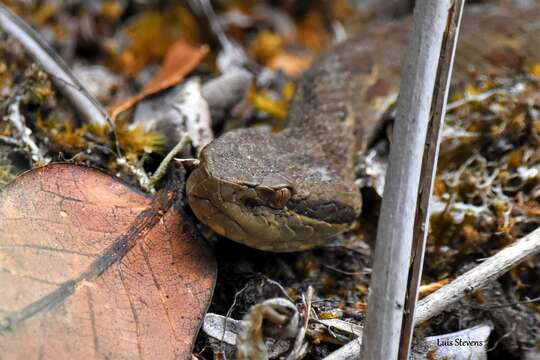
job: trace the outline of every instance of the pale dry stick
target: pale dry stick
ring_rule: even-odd
[[[305,355],[307,346],[304,342],[305,337],[309,323],[311,313],[312,305],[312,301],[314,293],[313,287],[309,286],[307,293],[303,298],[305,307],[305,314],[304,325],[300,329],[295,340],[293,349],[287,358],[287,360],[291,360],[302,359]]]
[[[116,163],[130,173],[135,176],[139,183],[140,187],[146,191],[150,191],[151,189],[149,186],[150,179],[148,175],[145,170],[140,163],[138,164],[131,164],[124,156],[120,156],[116,158]]]
[[[84,118],[87,123],[101,125],[112,124],[105,110],[87,91],[79,82],[71,72],[69,68],[61,58],[49,47],[45,41],[41,39],[39,34],[19,17],[13,13],[0,3],[0,28],[21,43],[30,55],[51,78],[56,86],[68,99],[77,112]]]
[[[363,335],[362,357],[371,360],[395,360],[398,356],[400,337],[412,244],[414,223],[422,160],[431,110],[442,45],[452,0],[422,0],[417,2],[414,13],[410,44],[407,50],[396,111],[396,118],[387,174],[379,221],[375,252],[375,256],[365,331]]]
[[[453,281],[438,290],[420,301],[417,307],[414,322],[416,326],[438,315],[447,308],[475,290],[483,287],[504,274],[525,260],[533,256],[540,254],[540,227],[529,234],[513,243],[487,259],[481,264],[453,280]],[[355,339],[329,355],[323,360],[358,360],[361,346],[359,340]]]
[[[441,48],[441,52],[435,85],[430,119],[427,132],[427,136],[421,170],[417,207],[413,230],[412,265],[409,271],[408,287],[405,302],[400,344],[399,359],[408,360],[413,334],[413,320],[421,281],[428,230],[428,223],[430,211],[430,202],[437,166],[437,162],[450,84],[459,31],[465,0],[455,0],[451,6],[448,21]]]
[[[224,52],[229,63],[221,64],[224,68],[220,69],[223,71],[226,70],[230,70],[236,67],[240,67],[248,62],[248,57],[242,48],[227,36],[223,27],[219,21],[210,1],[208,0],[189,0],[188,2],[193,10],[201,15],[204,15],[208,21],[211,28],[221,45]]]
[[[10,122],[17,133],[21,141],[26,147],[30,154],[32,161],[37,162],[44,164],[50,160],[44,157],[39,147],[34,141],[30,135],[32,131],[26,126],[24,116],[20,112],[20,98],[18,95],[8,107],[8,113],[5,117],[6,120]]]
[[[472,102],[476,102],[481,103],[493,96],[498,95],[506,95],[507,93],[506,91],[499,89],[493,89],[477,95],[466,95],[461,99],[455,101],[447,105],[447,111],[451,111],[466,105]]]
[[[20,147],[21,146],[21,142],[13,138],[1,135],[0,136],[0,143],[4,144],[5,145],[16,147]]]
[[[540,254],[540,227],[534,231],[490,257],[482,263],[454,280],[449,284],[423,299],[419,302],[415,319],[415,325],[422,323],[439,314],[451,304],[456,302],[465,296],[494,280],[528,258]]]

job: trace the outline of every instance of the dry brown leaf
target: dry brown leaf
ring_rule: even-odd
[[[303,55],[291,53],[283,52],[272,58],[268,65],[272,70],[282,70],[287,74],[291,76],[298,76],[308,68],[311,64],[313,60],[313,57],[309,55]]]
[[[68,164],[54,164],[24,174],[0,193],[0,325],[0,352],[2,359],[84,359],[99,358],[132,359],[138,358],[185,359],[190,358],[192,345],[211,297],[215,278],[215,263],[211,253],[195,231],[192,223],[173,208],[170,196],[159,197],[154,200],[97,170]]]
[[[145,85],[143,89],[137,94],[129,98],[120,101],[112,105],[109,110],[110,115],[113,119],[121,113],[127,110],[146,97],[173,86],[177,84],[201,62],[208,52],[208,46],[202,46],[198,48],[194,48],[183,40],[179,40],[171,46],[166,55],[160,70],[149,83]]]

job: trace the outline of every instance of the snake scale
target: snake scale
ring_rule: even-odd
[[[411,18],[398,21],[374,23],[348,40],[335,46],[317,60],[298,82],[296,92],[289,109],[288,126],[278,134],[255,128],[238,129],[227,133],[212,142],[201,151],[199,167],[192,172],[187,183],[188,201],[198,219],[221,235],[258,249],[276,252],[300,251],[322,245],[334,236],[348,229],[361,212],[362,199],[354,177],[355,158],[358,152],[364,151],[380,127],[382,115],[389,99],[393,99],[399,88],[401,66],[411,22]],[[470,77],[471,73],[483,75],[508,75],[524,73],[531,64],[540,62],[540,9],[523,11],[503,9],[484,5],[480,7],[470,7],[465,10],[460,35],[452,83],[456,85]]]

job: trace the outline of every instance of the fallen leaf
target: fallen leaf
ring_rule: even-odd
[[[269,67],[274,70],[282,70],[287,74],[291,76],[299,76],[303,72],[308,69],[311,64],[313,60],[313,57],[309,55],[302,55],[293,53],[283,52],[272,58],[268,64]]]
[[[53,164],[24,174],[0,193],[0,320],[0,353],[3,359],[82,359],[99,358],[132,359],[137,358],[190,359],[192,345],[210,300],[215,279],[215,263],[211,253],[195,231],[192,223],[174,208],[171,196],[151,198],[130,188],[118,180],[91,168],[67,164]]]
[[[143,99],[162,90],[169,88],[177,84],[201,62],[208,52],[208,46],[202,46],[196,49],[182,40],[179,40],[171,46],[166,55],[161,68],[151,81],[137,94],[129,98],[120,101],[112,105],[109,110],[110,115],[113,119],[121,113],[130,108]]]

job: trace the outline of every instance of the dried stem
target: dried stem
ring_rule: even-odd
[[[536,230],[512,244],[502,250],[471,270],[460,276],[450,283],[427,297],[421,300],[416,311],[415,324],[419,324],[426,321],[440,313],[450,305],[456,302],[471,292],[484,286],[508,271],[526,259],[540,253],[540,227]]]
[[[368,359],[396,359],[398,355],[405,297],[409,269],[420,175],[428,125],[431,112],[442,44],[453,0],[425,1],[417,2],[414,15],[411,42],[408,48],[397,106],[395,125],[389,163],[379,221],[372,280],[368,304],[369,304],[363,342],[362,357]]]
[[[408,288],[405,302],[399,354],[399,359],[408,360],[413,334],[413,321],[421,280],[428,229],[428,223],[430,211],[430,202],[437,166],[437,162],[444,120],[452,70],[463,9],[465,0],[455,0],[451,6],[448,17],[448,25],[444,34],[434,91],[425,147],[421,170],[418,197],[418,203],[414,222],[412,255],[413,261],[409,274]]]
[[[94,99],[78,81],[64,62],[48,45],[45,41],[40,38],[40,35],[19,17],[6,8],[4,5],[0,4],[0,28],[20,42],[32,58],[41,66],[42,70],[49,74],[56,87],[67,97],[74,108],[84,119],[88,123],[102,125],[111,124],[110,120],[106,112],[95,98]]]
[[[165,157],[160,164],[155,172],[149,180],[147,185],[148,189],[153,189],[157,183],[165,174],[171,162],[175,156],[184,150],[187,144],[191,142],[191,137],[189,134],[185,134],[175,146]]]
[[[40,149],[34,141],[30,135],[32,131],[26,126],[24,116],[20,112],[20,98],[16,97],[13,102],[9,105],[8,109],[8,113],[5,119],[11,123],[22,143],[28,150],[30,154],[32,161],[37,163],[44,164],[48,162],[48,159],[45,159]]]

